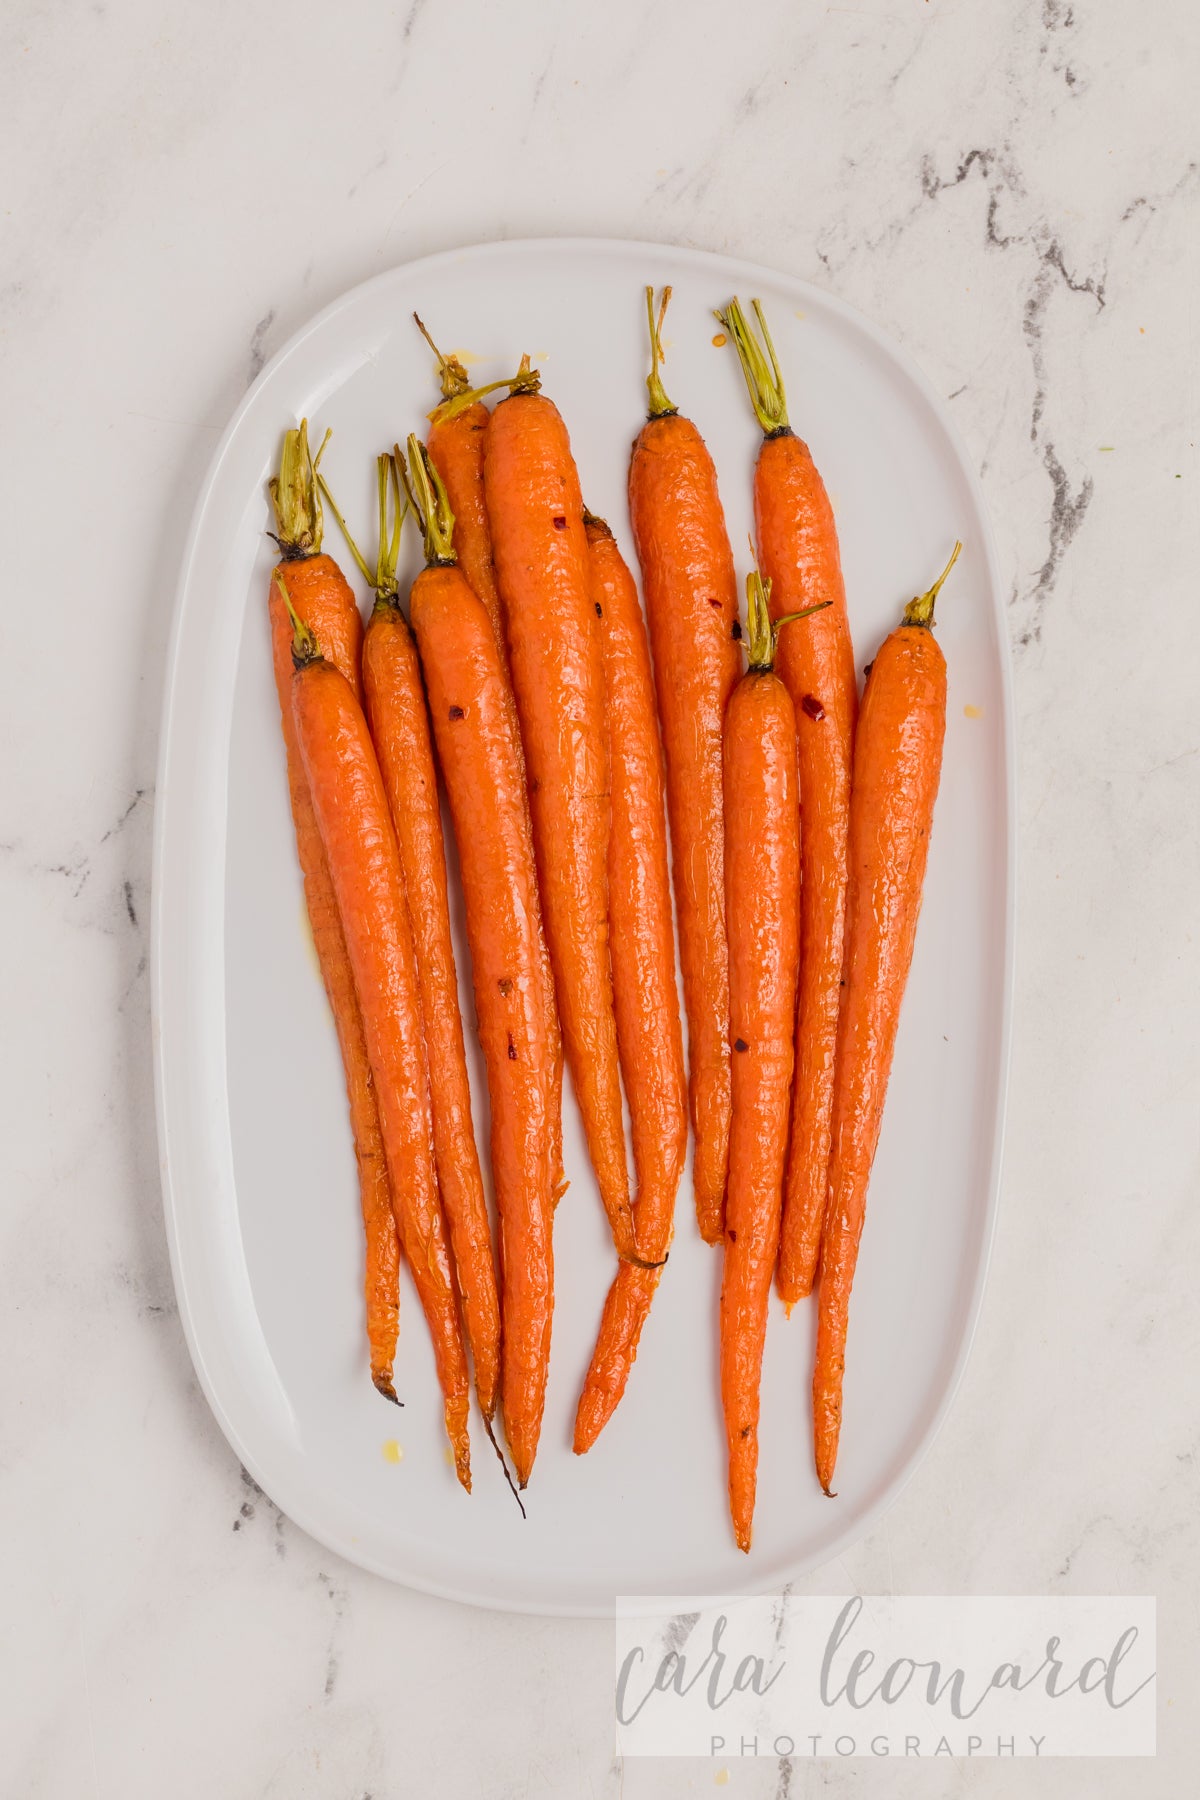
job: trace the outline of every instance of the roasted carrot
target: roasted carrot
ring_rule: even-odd
[[[296,738],[291,705],[293,627],[273,573],[269,597],[273,663],[284,740],[290,800],[309,920],[321,974],[334,1018],[345,1073],[364,1227],[366,1318],[372,1380],[379,1391],[394,1402],[393,1365],[398,1332],[399,1241],[393,1215],[385,1155],[356,994],[336,902]],[[323,522],[314,464],[309,451],[306,421],[285,434],[279,476],[269,484],[281,557],[277,572],[285,570],[296,611],[327,647],[329,658],[357,690],[362,626],[354,596],[336,563],[321,550]]]
[[[408,479],[425,534],[428,565],[410,589],[410,613],[425,675],[430,713],[458,847],[479,1035],[487,1070],[491,1112],[491,1160],[499,1219],[502,1313],[501,1408],[518,1482],[525,1487],[535,1459],[544,1407],[553,1306],[552,1173],[546,1116],[551,1082],[545,989],[541,975],[538,890],[520,763],[496,640],[485,609],[454,562],[452,516],[437,474],[415,438],[408,439]]]
[[[433,1152],[428,1070],[424,1045],[417,973],[400,857],[383,783],[365,717],[349,681],[321,655],[317,639],[296,615],[294,619],[292,710],[300,751],[338,905],[361,1012],[401,1243],[430,1329],[444,1402],[445,1419],[459,1482],[470,1491],[468,1425],[469,1381],[446,1231],[439,1202]],[[290,603],[283,575],[276,582]]]
[[[622,1075],[630,1112],[637,1191],[634,1219],[639,1247],[651,1268],[621,1261],[605,1304],[600,1331],[577,1410],[574,1438],[576,1454],[588,1450],[622,1397],[670,1242],[675,1199],[687,1148],[687,1106],[667,856],[663,763],[646,631],[634,580],[606,523],[586,514],[591,599],[599,622],[604,674],[612,809],[608,864],[615,1014]]]
[[[611,815],[604,718],[604,683],[598,626],[589,592],[586,541],[579,481],[564,422],[532,374],[491,413],[484,467],[486,500],[528,779],[534,848],[565,1051],[602,1200],[619,1254],[636,1257],[628,1184],[609,940],[607,850]]]
[[[528,804],[515,699],[512,692],[506,638],[484,493],[484,456],[489,413],[480,395],[521,387],[523,375],[470,390],[466,368],[458,358],[440,351],[417,314],[413,319],[438,361],[443,402],[429,414],[428,454],[446,490],[448,504],[454,520],[454,544],[459,567],[486,608],[496,636],[507,701],[510,707],[523,769],[522,791]],[[556,1203],[567,1186],[563,1173],[561,1100],[563,1056],[552,970],[543,932],[541,950],[551,1038],[551,1067],[550,1126]]]
[[[722,730],[726,705],[739,673],[737,594],[734,567],[712,460],[696,426],[678,413],[664,391],[660,374],[662,320],[671,290],[665,288],[656,320],[652,289],[646,290],[652,356],[649,417],[634,444],[629,474],[630,514],[643,580],[664,749],[681,962],[688,1027],[689,1094],[695,1144],[693,1174],[698,1225],[706,1242],[720,1241],[725,1198],[731,1108],[728,964],[723,866]]]
[[[367,717],[388,799],[400,854],[416,960],[429,1077],[436,1173],[448,1229],[481,1411],[489,1422],[494,1412],[499,1372],[500,1311],[487,1207],[474,1132],[449,911],[445,857],[437,779],[418,654],[407,619],[400,609],[396,572],[404,510],[399,478],[391,454],[378,457],[379,547],[375,571],[370,570],[347,532],[351,549],[376,596],[362,647],[362,674]]]
[[[828,1204],[820,1253],[818,1332],[813,1390],[816,1470],[824,1492],[830,1494],[838,1450],[849,1303],[864,1218],[869,1177],[878,1142],[903,996],[914,947],[934,805],[939,784],[946,717],[946,663],[932,631],[935,600],[962,547],[957,544],[945,570],[927,593],[913,600],[875,658],[868,677],[857,726],[849,831],[849,870],[844,993],[837,1041]]]
[[[831,603],[806,631],[786,635],[779,649],[779,672],[792,697],[797,724],[801,815],[801,939],[791,1136],[785,1182],[778,1287],[788,1308],[812,1289],[826,1203],[834,1065],[841,987],[847,870],[846,851],[857,696],[857,687],[836,526],[828,496],[809,449],[788,424],[784,382],[759,301],[752,302],[763,342],[759,343],[736,298],[719,317],[737,349],[755,413],[765,437],[756,464],[754,489],[757,543],[776,616],[823,601]]]
[[[431,412],[427,451],[443,483],[454,518],[454,544],[459,567],[486,608],[502,652],[504,648],[504,627],[484,495],[484,452],[490,414],[486,405],[473,395],[466,368],[458,357],[441,353],[416,313],[413,319],[437,359],[443,404]]]
[[[771,1285],[777,1256],[792,1071],[799,922],[799,827],[795,721],[791,697],[773,667],[780,623],[771,623],[765,583],[755,570],[748,579],[748,668],[730,699],[724,730],[725,873],[729,946],[732,1061],[732,1115],[720,1323],[721,1386],[727,1438],[730,1506],[736,1542],[744,1552],[750,1549],[757,1479],[761,1369]]]

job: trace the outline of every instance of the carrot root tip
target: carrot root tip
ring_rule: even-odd
[[[483,1419],[485,1432],[500,1463],[507,1485],[515,1500],[523,1519],[527,1518],[526,1510],[523,1503],[504,1454],[494,1432],[491,1414],[484,1412]],[[526,1482],[521,1482],[519,1487],[524,1488]]]
[[[404,1403],[397,1395],[391,1380],[386,1374],[379,1373],[372,1376],[373,1384],[377,1392],[387,1400],[399,1407],[403,1407]]]

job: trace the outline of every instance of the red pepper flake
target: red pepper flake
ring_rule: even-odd
[[[453,704],[449,709],[449,717],[452,721],[464,719],[465,715],[464,708]]]
[[[806,694],[802,700],[802,710],[806,716],[815,721],[822,721],[825,717],[825,711],[820,701],[813,694]]]
[[[596,616],[601,618],[603,615],[603,611],[601,603],[597,601],[594,603]]]
[[[507,1055],[510,1060],[517,1060],[517,1053],[511,1033],[507,1035]]]
[[[719,609],[721,605],[720,599],[716,597],[709,597],[709,605]]]
[[[561,530],[565,529],[567,525],[567,520],[565,515],[556,515],[553,519],[554,528]]]
[[[735,1040],[734,1049],[740,1053],[744,1053],[748,1051],[750,1045],[740,1037]]]
[[[508,978],[501,978],[498,982],[499,991],[505,996],[509,995],[512,992],[513,984],[512,980]]]

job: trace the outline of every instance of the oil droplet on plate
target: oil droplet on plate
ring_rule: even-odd
[[[470,368],[478,365],[485,361],[483,357],[463,348],[458,348],[449,353],[452,357],[457,359],[465,367]]]
[[[398,1464],[404,1459],[404,1451],[402,1445],[396,1440],[385,1440],[382,1446],[382,1452],[384,1460],[392,1464]]]
[[[730,1779],[730,1772],[728,1768],[722,1768],[715,1773],[714,1778],[714,1785],[723,1786],[728,1784]]]
[[[964,718],[976,720],[983,718],[983,707],[973,704],[965,704],[963,710]]]

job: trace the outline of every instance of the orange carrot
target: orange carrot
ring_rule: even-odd
[[[496,636],[507,702],[511,706],[513,726],[522,760],[522,792],[526,794],[523,752],[509,668],[505,631],[485,502],[484,459],[489,412],[479,395],[521,386],[523,377],[488,384],[480,390],[469,390],[467,371],[459,359],[441,353],[418,316],[413,319],[438,360],[443,401],[429,416],[428,454],[444,486],[454,525],[454,545],[460,569],[486,608]],[[567,1189],[562,1166],[562,1130],[561,1101],[563,1057],[553,973],[543,933],[541,951],[549,1021],[551,1069],[550,1123],[555,1203]]]
[[[946,569],[928,592],[912,601],[876,656],[867,681],[857,727],[850,817],[845,986],[837,1044],[828,1204],[820,1253],[818,1330],[813,1392],[816,1470],[823,1490],[830,1495],[839,1442],[849,1301],[863,1224],[870,1171],[877,1146],[903,996],[915,941],[934,805],[939,784],[946,717],[946,663],[932,632],[935,600],[962,546],[956,545]]]
[[[502,654],[506,640],[484,493],[484,453],[490,414],[485,403],[471,394],[468,373],[459,358],[441,353],[418,316],[413,314],[416,325],[437,358],[443,402],[456,401],[453,407],[441,405],[431,413],[427,450],[442,482],[454,517],[454,545],[459,568],[488,612]]]
[[[791,697],[773,667],[778,626],[772,626],[763,581],[756,571],[749,579],[749,667],[731,695],[724,726],[725,867],[732,1046],[732,1117],[720,1319],[721,1381],[728,1450],[730,1504],[736,1542],[744,1552],[750,1548],[757,1478],[760,1377],[771,1283],[777,1255],[792,1069],[798,935],[799,837],[795,723]]]
[[[602,1199],[619,1254],[636,1257],[627,1172],[609,941],[607,866],[610,806],[604,719],[604,681],[597,621],[588,589],[587,547],[578,477],[563,420],[531,374],[491,414],[485,458],[485,492],[528,776],[534,847],[565,1050]]]
[[[801,941],[796,1038],[796,1064],[778,1276],[779,1292],[789,1308],[812,1289],[826,1203],[834,1066],[841,987],[847,871],[847,842],[857,690],[836,527],[828,496],[808,448],[788,425],[784,384],[759,301],[752,302],[766,349],[758,343],[736,298],[720,318],[737,348],[756,415],[765,435],[755,470],[755,510],[758,545],[776,616],[826,600],[830,604],[806,631],[786,635],[779,649],[779,672],[792,697],[797,724],[801,814]]]
[[[335,897],[297,744],[291,709],[292,625],[273,575],[269,599],[273,662],[285,746],[289,792],[308,914],[319,965],[337,1030],[345,1075],[357,1165],[365,1241],[365,1302],[372,1379],[379,1392],[396,1401],[392,1372],[398,1332],[399,1241],[393,1214],[385,1155],[358,1004]],[[281,559],[298,613],[327,646],[330,659],[357,689],[362,628],[353,594],[333,559],[321,552],[322,515],[305,422],[285,434],[279,477],[270,482]]]
[[[671,291],[666,288],[656,322],[651,289],[647,289],[652,361],[649,417],[634,445],[629,475],[630,516],[643,579],[664,748],[681,961],[689,1036],[689,1093],[695,1144],[693,1177],[698,1224],[706,1242],[720,1241],[725,1200],[731,1100],[728,1036],[729,1002],[723,861],[722,734],[725,709],[739,672],[737,594],[734,568],[712,460],[696,427],[677,412],[664,391],[659,373],[662,317]]]
[[[400,858],[383,783],[365,718],[349,681],[321,655],[315,636],[295,617],[292,709],[297,738],[335,893],[360,1006],[401,1242],[431,1333],[444,1402],[445,1418],[459,1482],[470,1491],[470,1464],[468,1435],[469,1379],[445,1226],[439,1205],[433,1152],[429,1089],[416,965]],[[283,577],[276,580],[288,600]]]
[[[577,1410],[574,1438],[576,1454],[588,1450],[621,1399],[671,1240],[674,1205],[687,1145],[687,1107],[667,857],[663,766],[648,645],[635,583],[609,528],[603,521],[585,514],[592,600],[599,623],[604,670],[612,810],[608,860],[615,1012],[622,1075],[630,1110],[638,1194],[634,1216],[639,1247],[652,1268],[621,1261],[606,1301],[600,1331]]]
[[[419,660],[409,625],[399,607],[396,573],[403,517],[401,486],[391,455],[378,457],[379,553],[373,574],[347,534],[353,554],[374,589],[375,601],[362,646],[362,671],[367,716],[388,798],[401,859],[415,952],[429,1077],[436,1172],[449,1233],[481,1410],[488,1421],[493,1416],[499,1375],[500,1312],[488,1214],[474,1132],[449,912],[444,844],[436,773]]]
[[[431,718],[458,846],[479,1036],[486,1063],[491,1107],[491,1159],[499,1219],[502,1287],[502,1413],[519,1485],[526,1486],[534,1463],[544,1408],[553,1305],[551,1159],[546,1110],[552,1085],[545,995],[539,950],[539,900],[519,755],[496,640],[484,607],[453,562],[453,520],[435,470],[414,438],[408,439],[409,488],[421,515],[429,565],[411,587],[410,612],[425,675]]]

